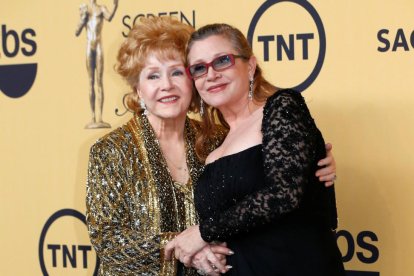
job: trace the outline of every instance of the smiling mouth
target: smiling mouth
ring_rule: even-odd
[[[177,101],[179,97],[175,96],[169,96],[171,97],[166,97],[159,100],[159,102],[164,103],[169,103]]]
[[[214,93],[215,92],[219,92],[223,90],[227,85],[227,83],[223,83],[223,84],[216,85],[208,88],[207,91],[210,92]]]

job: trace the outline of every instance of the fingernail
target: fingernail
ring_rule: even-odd
[[[228,252],[229,255],[233,255],[234,253],[234,251],[230,250]]]
[[[228,270],[232,268],[232,266],[230,265],[226,265],[226,269],[228,269]]]

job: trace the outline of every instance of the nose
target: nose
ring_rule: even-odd
[[[168,91],[172,89],[173,85],[171,80],[169,76],[165,76],[162,78],[161,89],[163,91]]]
[[[207,81],[211,81],[216,79],[221,76],[220,75],[219,72],[215,71],[213,67],[211,66],[210,65],[207,69]]]

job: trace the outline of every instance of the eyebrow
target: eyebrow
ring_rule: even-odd
[[[186,66],[182,63],[175,63],[177,64],[172,64],[167,67],[168,68],[183,67],[184,67]],[[147,67],[143,70],[156,70],[162,68],[158,66],[150,66],[152,67]]]
[[[231,54],[233,53],[225,52],[219,52],[221,53],[217,53],[214,55],[213,56],[208,62],[212,62],[211,61],[218,57],[229,54]],[[194,65],[200,63],[204,63],[208,61],[206,61],[203,59],[198,59],[191,64]],[[232,54],[234,55],[236,55],[236,54]]]

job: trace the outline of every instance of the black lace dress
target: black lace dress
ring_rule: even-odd
[[[281,275],[298,276],[307,275],[328,276],[345,275],[340,253],[332,230],[337,224],[334,188],[326,188],[314,175],[317,169],[317,161],[326,156],[324,141],[311,116],[302,96],[297,92],[290,90],[281,90],[267,100],[264,110],[262,126],[263,139],[261,144],[249,148],[238,153],[223,157],[207,165],[195,188],[195,203],[200,219],[200,229],[202,237],[205,241],[226,241],[235,254],[228,258],[228,263],[234,267],[226,274],[233,275]]]

